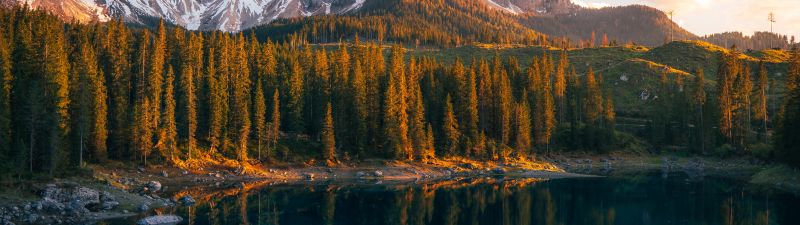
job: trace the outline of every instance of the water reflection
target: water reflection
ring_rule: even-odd
[[[623,178],[591,178],[548,180],[526,179],[521,180],[471,179],[426,184],[344,184],[322,183],[299,185],[248,184],[222,191],[212,192],[197,190],[190,190],[180,194],[190,193],[198,198],[198,206],[177,208],[163,213],[174,213],[184,216],[189,224],[214,224],[231,225],[235,224],[276,225],[324,224],[360,224],[369,225],[380,224],[403,225],[439,224],[448,225],[508,224],[521,225],[534,224],[557,225],[656,224],[799,224],[800,218],[795,211],[800,208],[799,197],[788,194],[747,191],[741,184],[723,179],[707,178],[695,181],[676,174],[664,178],[658,173]],[[135,217],[124,220],[108,221],[112,224],[133,224]]]

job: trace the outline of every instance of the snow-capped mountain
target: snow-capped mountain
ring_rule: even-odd
[[[33,8],[37,8],[46,10],[55,15],[58,16],[66,21],[76,21],[85,23],[91,21],[108,21],[111,17],[106,13],[105,8],[99,5],[93,0],[1,0],[0,1],[5,6],[13,5],[15,1],[19,4],[26,4]]]
[[[484,0],[489,6],[515,14],[530,13],[541,15],[547,15],[564,14],[572,12],[573,10],[580,9],[581,7],[571,2],[571,0]]]
[[[143,23],[146,18],[158,17],[191,30],[208,30],[237,31],[273,21],[279,18],[287,18],[325,14],[337,14],[350,12],[359,9],[365,0],[106,0],[101,4],[105,5],[111,15],[122,17],[129,21]]]
[[[106,21],[113,17],[120,17],[129,22],[145,24],[153,18],[162,18],[166,21],[193,30],[208,30],[237,31],[273,21],[279,18],[288,18],[326,14],[339,14],[357,11],[367,0],[15,0],[20,4],[26,3],[32,7],[45,9],[66,20],[77,20],[82,22],[95,21]],[[15,1],[13,0],[0,0],[1,1]]]

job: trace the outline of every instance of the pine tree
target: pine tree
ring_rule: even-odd
[[[110,112],[108,119],[109,136],[114,137],[109,140],[109,151],[113,157],[119,160],[123,160],[123,155],[129,155],[129,144],[133,142],[131,135],[132,120],[130,96],[131,96],[131,82],[132,80],[130,56],[131,52],[130,47],[130,33],[121,19],[118,19],[107,23],[105,37],[102,42],[102,54],[101,61],[107,82]]]
[[[461,133],[459,129],[459,125],[457,120],[454,114],[453,109],[452,101],[450,95],[447,95],[445,102],[446,103],[442,123],[442,132],[444,139],[442,142],[441,148],[444,152],[443,151],[443,155],[451,156],[455,156],[459,147],[461,138]]]
[[[603,110],[602,92],[598,83],[595,78],[595,75],[592,68],[590,67],[587,73],[585,80],[585,102],[584,100],[585,108],[585,116],[587,124],[596,124],[601,118]]]
[[[616,113],[615,111],[612,92],[611,93],[610,91],[606,93],[604,100],[604,111],[603,115],[604,123],[607,127],[608,131],[613,132],[616,119]]]
[[[409,93],[411,97],[409,111],[410,115],[409,128],[409,137],[413,143],[414,152],[413,153],[414,159],[421,161],[426,159],[425,151],[428,149],[427,144],[425,109],[423,103],[422,91],[417,82],[413,82],[408,86],[416,86],[409,89],[413,92]],[[413,65],[415,63],[409,63]]]
[[[361,62],[357,59],[353,65],[352,74],[350,78],[350,88],[353,92],[352,110],[355,112],[355,121],[354,121],[356,129],[355,136],[356,140],[355,155],[359,156],[363,156],[367,143],[367,139],[369,134],[367,125],[369,116],[368,105],[369,98],[368,93],[367,81],[362,69]]]
[[[465,105],[463,109],[463,113],[462,122],[464,133],[471,142],[476,142],[478,138],[480,132],[478,127],[479,119],[478,99],[477,90],[476,73],[474,69],[470,70],[469,74],[466,79],[465,85],[462,89],[463,91],[462,96],[465,100]]]
[[[170,160],[177,160],[179,156],[177,147],[178,143],[177,127],[175,117],[176,104],[175,100],[174,85],[175,79],[173,67],[168,65],[168,67],[164,82],[164,89],[162,97],[163,101],[163,110],[160,116],[158,140],[155,147],[160,150],[161,154]]]
[[[94,50],[91,46],[86,37],[83,37],[80,45],[74,54],[74,62],[72,72],[77,74],[71,78],[70,85],[70,89],[71,96],[70,101],[72,129],[76,138],[79,161],[78,165],[83,167],[84,156],[84,152],[88,151],[95,160],[102,161],[106,159],[107,153],[106,143],[107,139],[107,117],[106,90],[102,73],[97,64],[97,58]]]
[[[800,59],[800,50],[793,48],[789,63],[789,69],[786,82],[787,92],[787,96],[784,102],[780,122],[776,132],[776,142],[775,146],[777,151],[777,157],[790,164],[796,166],[800,166],[800,139],[797,138],[796,133],[800,128],[800,87]]]
[[[740,71],[739,64],[737,60],[738,54],[734,49],[734,53],[725,53],[720,61],[720,69],[718,70],[717,81],[718,108],[719,114],[718,126],[721,134],[725,137],[728,142],[732,141],[733,135],[733,114],[735,105],[734,104],[733,93],[734,83]]]
[[[42,20],[33,22],[39,24],[32,34],[39,39],[37,56],[41,63],[38,67],[39,76],[42,78],[43,102],[43,112],[42,135],[38,142],[39,146],[44,147],[44,157],[43,161],[51,177],[59,169],[65,167],[66,151],[68,149],[63,147],[63,141],[68,133],[69,114],[68,116],[69,94],[69,65],[63,28],[58,22]]]
[[[181,114],[183,119],[181,126],[182,128],[177,131],[183,131],[181,135],[181,139],[185,140],[187,151],[187,157],[190,159],[194,157],[197,153],[195,151],[197,145],[196,143],[197,121],[198,118],[197,113],[197,101],[195,87],[194,67],[191,65],[183,65],[182,73],[179,84],[180,90],[180,97],[178,98],[182,104]]]
[[[266,100],[264,96],[264,92],[262,86],[262,82],[256,80],[256,87],[254,95],[253,104],[253,123],[255,127],[254,135],[257,142],[257,150],[258,154],[257,156],[259,161],[263,160],[262,153],[262,144],[265,144],[267,141],[268,134],[266,118]]]
[[[739,149],[745,149],[749,138],[751,121],[752,116],[751,113],[752,106],[751,98],[753,87],[752,81],[750,77],[751,75],[750,64],[744,63],[743,69],[740,70],[734,82],[733,97],[734,106],[733,107],[733,144]]]
[[[763,134],[762,142],[768,142],[768,129],[767,125],[769,121],[767,104],[768,100],[767,94],[769,90],[769,84],[766,67],[764,62],[761,62],[759,67],[758,80],[754,93],[753,100],[754,101],[752,109],[753,113],[753,119],[761,123],[761,131]]]
[[[391,64],[387,71],[388,83],[384,97],[384,141],[388,157],[398,159],[411,159],[412,153],[411,145],[408,138],[408,120],[406,98],[406,82],[404,73],[403,58],[403,50],[398,46],[394,46],[392,50]]]
[[[704,118],[705,120],[704,110],[707,99],[707,94],[705,88],[705,81],[704,72],[701,66],[696,70],[695,82],[695,86],[693,93],[692,92],[693,97],[692,101],[698,113],[696,121],[698,129],[698,139],[700,143],[700,147],[701,153],[705,153],[705,123]]]
[[[0,35],[0,161],[7,162],[12,154],[11,144],[12,136],[11,97],[12,83],[14,78],[11,72],[11,58],[9,42],[5,39],[5,35]],[[8,163],[0,165],[0,171],[6,171],[7,167],[4,165],[11,165]]]
[[[323,147],[322,155],[328,165],[333,165],[335,161],[336,147],[336,143],[334,131],[334,124],[332,113],[332,108],[330,103],[328,103],[325,115],[323,122],[321,134],[322,138],[322,149]]]
[[[273,93],[272,103],[273,103],[271,110],[272,110],[270,120],[271,118],[271,126],[267,127],[270,129],[270,141],[272,145],[272,149],[275,149],[277,146],[277,142],[280,138],[281,126],[281,119],[280,94],[276,89]]]
[[[515,122],[515,141],[516,153],[517,157],[524,157],[528,156],[531,152],[531,127],[530,108],[527,104],[527,100],[523,99],[522,103],[517,104],[515,108],[515,113],[516,117]]]
[[[305,125],[303,117],[303,103],[302,99],[305,94],[302,68],[297,60],[293,56],[288,63],[288,70],[284,76],[287,80],[288,83],[285,95],[288,101],[286,105],[287,109],[286,117],[288,122],[287,125],[288,130],[295,132],[302,132]]]
[[[236,143],[236,151],[237,159],[240,163],[244,163],[248,161],[248,144],[251,126],[250,115],[250,91],[251,91],[247,53],[245,49],[245,40],[241,32],[235,42],[234,51],[232,56],[233,60],[230,83],[231,91],[231,108],[233,112],[230,116],[230,127],[233,139]]]
[[[565,110],[566,110],[565,105],[566,99],[565,99],[567,87],[566,76],[567,71],[569,64],[567,55],[567,51],[562,51],[559,63],[557,67],[555,72],[553,89],[555,100],[557,105],[558,121],[560,123],[564,122]]]

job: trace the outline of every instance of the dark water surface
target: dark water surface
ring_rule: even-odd
[[[513,179],[473,179],[421,184],[369,184],[365,183],[333,184],[320,183],[271,185],[247,191],[228,190],[199,197],[197,206],[162,210],[165,213],[174,213],[186,219],[183,224],[210,224],[231,225],[238,224],[305,225],[326,224],[349,225],[405,224],[502,225],[506,224],[523,225],[533,224],[554,225],[602,225],[611,224],[630,225],[671,224],[725,225],[732,224],[769,224],[800,225],[800,198],[792,194],[746,187],[744,183],[722,178],[707,177],[691,179],[682,174],[643,173],[622,177],[557,179],[553,180]],[[103,224],[135,224],[138,217],[99,222]]]

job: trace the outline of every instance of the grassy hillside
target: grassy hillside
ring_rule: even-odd
[[[651,49],[639,46],[606,47],[592,48],[568,49],[570,64],[575,67],[580,76],[591,66],[595,72],[603,75],[606,87],[613,91],[617,110],[620,115],[638,116],[645,113],[652,98],[659,94],[655,92],[661,72],[666,71],[671,80],[676,76],[680,76],[689,81],[693,80],[695,70],[699,66],[705,70],[707,86],[711,92],[714,88],[719,57],[730,50],[703,41],[678,41]],[[431,57],[446,63],[454,61],[457,57],[467,62],[472,58],[491,58],[497,55],[504,58],[512,56],[517,58],[523,69],[527,68],[533,57],[539,57],[545,53],[550,54],[557,59],[562,49],[539,46],[505,45],[478,44],[440,50],[418,50],[412,54],[419,56]],[[778,82],[775,86],[779,93],[782,88],[780,81],[784,78],[787,65],[788,52],[780,50],[751,51],[742,55],[742,59],[753,63],[753,73],[756,72],[758,62],[762,60],[766,61],[770,77]],[[650,97],[643,100],[642,95]]]

